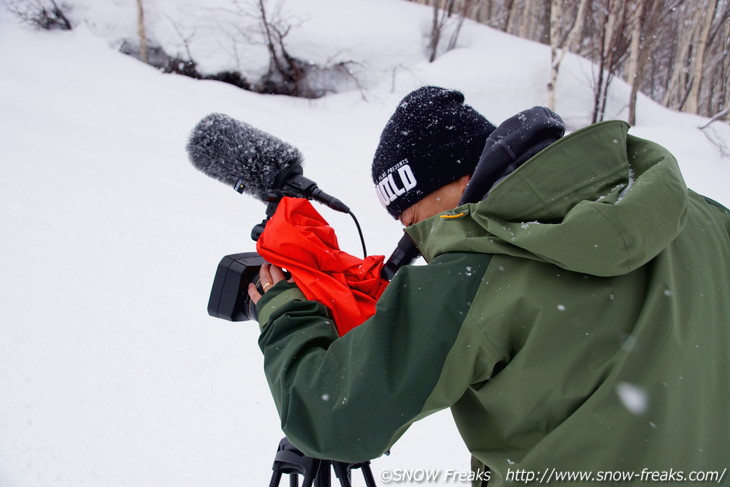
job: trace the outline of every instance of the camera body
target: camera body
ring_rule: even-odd
[[[261,266],[265,261],[257,252],[247,252],[224,256],[218,265],[212,287],[208,305],[208,315],[230,321],[237,321],[258,320],[256,306],[248,295],[248,284],[253,282],[262,293],[259,273]]]

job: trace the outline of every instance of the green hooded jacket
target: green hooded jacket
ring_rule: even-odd
[[[727,209],[687,189],[673,155],[657,144],[628,135],[624,122],[603,122],[575,132],[552,144],[497,184],[486,198],[423,221],[405,230],[417,244],[429,265],[400,268],[378,303],[375,316],[339,339],[324,305],[306,300],[294,285],[280,281],[258,303],[265,371],[288,439],[309,456],[354,462],[375,458],[387,451],[413,422],[436,411],[450,407],[458,428],[475,461],[475,468],[485,464],[491,471],[490,487],[512,482],[584,485],[621,478],[640,485],[663,480],[679,485],[714,475],[729,483],[730,449],[730,214]]]

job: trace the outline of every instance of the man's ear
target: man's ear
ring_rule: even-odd
[[[460,189],[461,190],[461,194],[463,194],[471,178],[471,174],[466,174],[468,175],[463,176],[458,180]]]

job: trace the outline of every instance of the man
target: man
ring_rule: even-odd
[[[628,125],[618,121],[595,124],[561,138],[555,136],[555,118],[540,116],[541,110],[522,112],[490,132],[479,167],[467,155],[484,135],[478,124],[458,126],[463,111],[472,114],[460,93],[428,86],[406,97],[385,127],[373,166],[374,180],[386,209],[403,223],[429,265],[401,267],[379,301],[375,316],[339,338],[323,305],[305,300],[294,284],[285,281],[280,269],[264,267],[261,275],[267,291],[258,303],[266,374],[288,438],[309,456],[356,462],[374,458],[388,450],[414,420],[449,407],[477,468],[485,464],[491,471],[490,486],[518,482],[569,481],[573,485],[630,479],[640,485],[664,480],[684,484],[719,478],[730,463],[730,215],[727,209],[687,189],[673,156],[657,144],[628,135]],[[484,200],[458,206],[464,192],[471,192],[485,170],[489,187],[477,188]]]

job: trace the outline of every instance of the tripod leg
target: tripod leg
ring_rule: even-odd
[[[376,487],[375,480],[371,470],[369,462],[365,462],[361,467],[366,484],[366,487]]]
[[[269,487],[278,487],[282,475],[282,471],[274,471],[270,482]]]
[[[333,462],[333,467],[336,475],[340,482],[341,487],[351,487],[350,465],[342,462]]]
[[[319,468],[317,474],[316,483],[316,487],[331,487],[331,461],[326,460],[322,460]]]
[[[272,469],[273,471],[272,477],[269,487],[278,487],[282,474],[289,474],[290,487],[299,487],[299,475],[302,475],[304,479],[303,487],[312,487],[314,481],[319,471],[322,461],[305,456],[301,451],[297,449],[285,438],[279,444]]]
[[[351,487],[351,469],[361,469],[367,487],[376,487],[375,481],[370,468],[370,461],[359,463],[348,463],[339,461],[315,459],[304,455],[285,438],[280,443],[274,461],[272,478],[269,487],[278,487],[282,474],[287,473],[290,477],[290,487],[299,487],[299,474],[305,478],[302,487],[331,487],[331,469],[334,471],[342,487]]]

